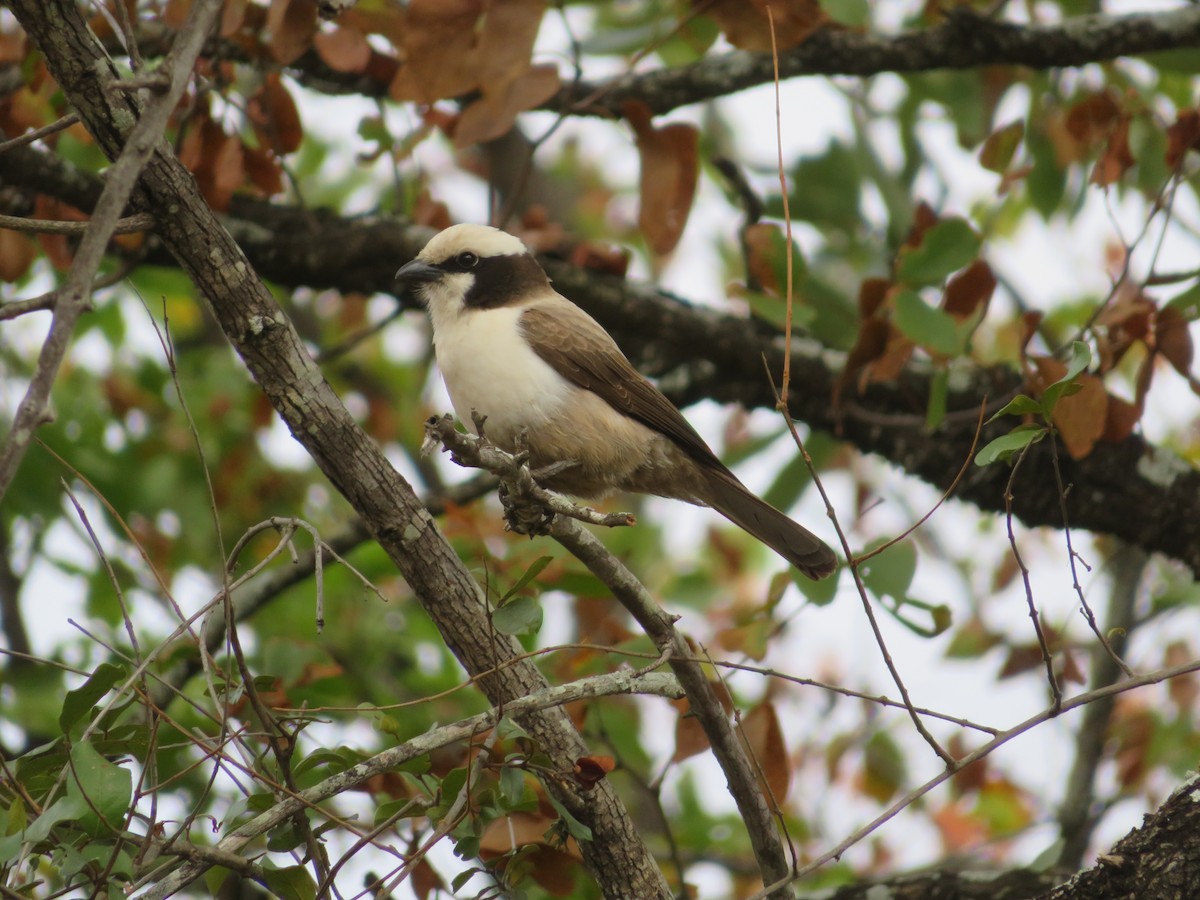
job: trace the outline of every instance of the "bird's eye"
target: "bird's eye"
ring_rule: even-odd
[[[478,265],[479,261],[478,255],[469,251],[465,251],[457,255],[455,260],[458,268],[464,271],[472,269]]]

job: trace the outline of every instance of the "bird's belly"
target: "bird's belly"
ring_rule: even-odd
[[[473,411],[485,417],[484,434],[495,444],[512,452],[523,430],[527,434],[531,465],[536,469],[562,461],[574,464],[544,482],[547,487],[581,497],[596,497],[621,488],[648,489],[637,483],[648,471],[674,468],[679,454],[667,439],[613,408],[599,396],[570,383],[534,352],[516,328],[520,309],[502,308],[475,312],[438,325],[436,349],[439,366],[457,416],[473,430]],[[689,499],[690,490],[648,491]]]

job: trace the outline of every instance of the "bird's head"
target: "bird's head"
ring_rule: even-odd
[[[414,259],[399,269],[396,278],[401,287],[411,291],[427,306],[437,325],[437,318],[457,315],[472,309],[486,309],[518,304],[549,288],[549,279],[521,240],[499,229],[475,224],[459,224],[446,229],[434,236]]]

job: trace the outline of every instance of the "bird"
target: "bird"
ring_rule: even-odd
[[[599,323],[554,288],[538,261],[518,237],[490,226],[466,223],[451,226],[434,235],[417,255],[396,272],[397,283],[423,303],[430,318],[436,360],[457,417],[474,428],[475,413],[485,418],[486,438],[508,452],[526,449],[532,469],[552,472],[539,482],[547,489],[593,501],[615,491],[655,495],[710,507],[768,546],[811,580],[826,577],[836,569],[837,557],[817,536],[752,493],[721,461],[683,415],[652,382],[638,372]]]

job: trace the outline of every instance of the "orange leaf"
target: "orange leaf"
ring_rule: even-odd
[[[1165,154],[1165,159],[1168,166],[1173,169],[1179,165],[1186,153],[1190,150],[1200,152],[1200,109],[1188,109],[1178,114],[1176,122],[1167,128],[1167,148]]]
[[[752,759],[756,764],[756,772],[761,784],[765,782],[766,792],[773,807],[784,803],[790,787],[790,768],[787,749],[774,705],[768,701],[754,708],[742,720],[742,735]]]
[[[1155,348],[1172,366],[1180,374],[1186,377],[1190,374],[1193,358],[1194,350],[1188,322],[1178,310],[1169,305],[1158,310],[1155,322]]]
[[[1101,439],[1107,442],[1120,442],[1130,435],[1140,419],[1143,411],[1140,405],[1129,402],[1119,397],[1109,394],[1105,420]]]
[[[247,176],[253,184],[266,196],[272,196],[282,192],[284,188],[282,169],[278,160],[271,151],[261,148],[243,147],[243,160]]]
[[[779,51],[797,46],[829,21],[818,0],[721,0],[715,3],[694,0],[693,4],[705,14],[711,16],[731,44],[745,50],[770,53],[772,46],[772,25],[775,33],[775,45]]]
[[[37,243],[25,234],[7,229],[0,229],[0,280],[7,282],[15,282],[27,272],[38,252]]]
[[[698,149],[699,130],[691,124],[673,123],[656,129],[651,123],[649,109],[639,101],[626,101],[623,112],[635,131],[641,164],[639,226],[652,252],[663,256],[675,248],[684,230],[694,197],[699,171]]]
[[[479,83],[478,72],[476,23],[486,6],[483,0],[413,0],[408,5],[402,44],[404,61],[390,87],[392,99],[427,104],[440,99],[460,96],[476,88]]]
[[[223,211],[227,209],[236,189],[241,186],[245,176],[241,140],[235,136],[224,135],[217,151],[212,159],[211,174],[205,193],[205,197],[214,210]]]
[[[1109,398],[1101,380],[1094,375],[1084,374],[1078,377],[1082,388],[1077,394],[1062,397],[1055,407],[1052,418],[1062,437],[1067,450],[1074,459],[1080,459],[1088,455],[1104,431]]]
[[[371,58],[372,50],[364,34],[356,29],[345,27],[341,27],[327,32],[319,32],[314,36],[313,44],[319,56],[330,68],[340,72],[353,73],[360,73],[365,70]]]
[[[309,49],[317,32],[317,10],[314,0],[271,0],[267,15],[268,47],[273,58],[284,65],[292,63]]]
[[[680,713],[676,724],[675,741],[676,748],[672,760],[677,762],[704,751],[709,748],[709,741],[698,719],[690,713],[690,702],[686,698],[670,702]],[[713,689],[723,709],[728,713],[732,711],[733,706],[732,699],[722,682],[710,682]]]
[[[982,307],[985,311],[998,281],[987,262],[977,259],[966,268],[953,275],[946,285],[943,301],[943,309],[957,320],[961,321],[971,317]]]
[[[1090,96],[1073,105],[1067,115],[1065,125],[1068,132],[1080,143],[1090,143],[1105,137],[1115,125],[1120,114],[1119,106],[1108,92],[1101,92]]]
[[[615,759],[610,756],[586,756],[578,758],[574,766],[573,775],[577,783],[585,790],[589,790],[593,787],[615,768]]]
[[[447,894],[448,890],[446,885],[441,877],[428,861],[427,857],[420,857],[411,871],[411,879],[410,883],[414,894],[419,900],[430,900]]]
[[[509,131],[519,113],[534,107],[553,96],[559,89],[560,81],[557,69],[553,64],[531,67],[519,76],[495,87],[484,86],[482,98],[471,104],[463,111],[454,134],[455,145],[460,148],[497,138]]]
[[[261,142],[281,156],[299,149],[303,136],[303,128],[294,99],[277,73],[271,73],[266,76],[260,89],[254,94],[249,103],[250,118]]]
[[[225,0],[218,35],[223,38],[228,38],[240,30],[245,22],[248,0]]]
[[[1125,172],[1135,164],[1129,145],[1129,129],[1130,121],[1128,115],[1122,115],[1109,135],[1105,149],[1096,163],[1090,178],[1091,183],[1107,186],[1118,181]]]

